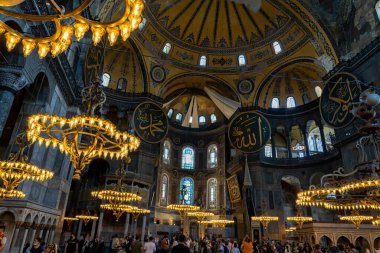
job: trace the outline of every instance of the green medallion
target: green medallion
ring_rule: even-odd
[[[351,112],[352,107],[351,102],[358,102],[361,91],[360,86],[356,77],[351,74],[347,73],[338,73],[329,79],[326,84],[321,95],[319,107],[321,116],[327,124],[335,128],[340,128],[344,127],[348,125],[354,120],[354,116]]]
[[[234,148],[239,150],[245,153],[252,153],[257,152],[265,146],[269,142],[270,138],[271,131],[270,124],[267,119],[263,116],[255,112],[251,111],[252,112],[245,112],[238,115],[232,120],[229,126],[228,133],[229,139],[231,144]]]
[[[154,103],[150,102],[144,102],[137,106],[135,110],[133,115],[133,119],[134,129],[140,138],[149,143],[157,143],[161,141],[166,136],[168,129],[168,120],[165,113],[161,108],[161,107]]]

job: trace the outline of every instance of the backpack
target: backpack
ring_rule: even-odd
[[[223,244],[224,253],[229,253],[229,249],[224,245]]]
[[[161,249],[167,250],[168,248],[168,242],[166,238],[164,238],[163,240],[162,238],[161,245]]]

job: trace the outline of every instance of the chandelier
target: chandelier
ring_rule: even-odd
[[[213,220],[209,220],[200,222],[202,224],[210,224],[215,227],[220,228],[226,228],[224,227],[230,224],[233,224],[234,222],[233,220],[221,219],[211,219]]]
[[[202,225],[205,224],[201,222],[205,221],[208,217],[210,217],[214,216],[214,213],[208,212],[199,211],[197,212],[189,212],[188,211],[187,216],[191,217],[195,217],[199,223],[200,224],[199,229],[199,238],[203,238],[203,234],[202,234],[203,229]]]
[[[98,220],[99,217],[98,216],[94,216],[89,214],[84,214],[82,215],[76,215],[75,217],[80,220],[83,220],[85,225],[86,227],[88,223],[91,220]]]
[[[376,219],[375,218],[372,222],[373,225],[380,225],[380,216],[377,216]]]
[[[103,36],[107,33],[108,41],[111,46],[115,44],[119,36],[125,41],[130,37],[130,33],[136,29],[142,20],[141,14],[144,8],[144,2],[141,0],[124,0],[125,4],[125,9],[121,18],[115,21],[104,23],[87,19],[80,15],[95,1],[93,0],[86,0],[74,10],[67,12],[56,3],[55,0],[49,0],[56,14],[48,15],[37,15],[20,13],[5,9],[0,8],[0,14],[13,18],[25,20],[31,22],[55,22],[55,32],[52,36],[38,38],[30,36],[28,34],[16,31],[10,27],[4,22],[0,21],[0,33],[5,35],[7,51],[12,51],[18,43],[22,43],[24,56],[27,57],[33,52],[36,47],[38,48],[38,54],[41,59],[45,57],[50,52],[53,58],[67,50],[71,46],[73,34],[79,42],[90,29],[91,31],[93,44],[96,45],[100,42]],[[7,1],[0,1],[0,6],[13,6],[22,3],[22,0],[12,0],[11,2]],[[73,19],[75,24],[70,24]]]
[[[64,217],[64,221],[66,221],[68,229],[70,230],[71,228],[72,223],[75,221],[79,220],[78,218],[74,217]]]
[[[17,188],[23,181],[28,180],[39,182],[51,179],[53,177],[53,173],[47,170],[41,169],[35,165],[27,164],[28,157],[23,153],[28,146],[24,139],[24,134],[21,134],[16,137],[16,143],[19,148],[17,153],[12,153],[9,157],[9,161],[0,161],[0,178],[2,182],[2,186],[0,188],[0,199],[13,198],[23,198],[26,196],[22,191],[16,190]]]
[[[136,150],[140,144],[140,140],[136,137],[125,132],[121,132],[117,130],[115,125],[109,121],[94,116],[96,109],[101,108],[107,98],[101,87],[100,80],[94,80],[90,86],[85,87],[82,91],[82,101],[85,108],[84,115],[75,116],[69,119],[50,115],[32,115],[28,120],[27,136],[29,141],[36,142],[40,145],[44,143],[46,147],[52,146],[54,148],[58,147],[61,152],[69,156],[75,170],[73,176],[73,180],[79,180],[82,171],[94,158],[99,157],[114,159],[112,158],[120,159],[128,156],[129,152]]]
[[[289,221],[292,221],[296,223],[297,223],[298,227],[301,229],[304,223],[306,222],[310,222],[314,219],[312,217],[304,216],[294,216],[292,217],[287,217],[288,222]]]
[[[251,220],[254,221],[259,221],[263,226],[265,231],[266,229],[267,231],[268,225],[272,222],[274,222],[279,220],[279,217],[275,216],[268,216],[262,215],[264,216],[255,216],[251,217]]]
[[[192,205],[184,204],[172,204],[167,206],[167,209],[176,211],[180,214],[181,220],[181,230],[183,231],[184,220],[187,213],[198,211],[201,209],[199,208],[201,207]]]
[[[348,221],[353,223],[355,225],[356,229],[359,229],[360,224],[364,221],[368,221],[373,220],[373,218],[372,216],[368,216],[360,215],[358,211],[354,211],[353,210],[352,215],[346,216],[342,216],[341,215],[340,220],[344,221]]]

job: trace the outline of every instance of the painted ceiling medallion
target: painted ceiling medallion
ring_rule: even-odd
[[[239,81],[238,85],[238,89],[241,94],[246,95],[252,92],[254,87],[254,86],[251,80],[246,79],[244,80]]]
[[[151,70],[151,78],[152,78],[154,82],[158,83],[162,83],[166,78],[166,76],[165,69],[159,66],[154,66]]]

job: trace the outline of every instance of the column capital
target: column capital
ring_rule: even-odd
[[[32,227],[32,223],[28,222],[25,222],[21,225],[26,229],[28,229]]]
[[[18,229],[22,227],[23,226],[23,222],[21,221],[16,221],[15,223],[16,229]]]
[[[0,71],[0,87],[15,92],[19,91],[27,85],[27,81],[26,77],[22,73],[14,72],[10,72]]]

